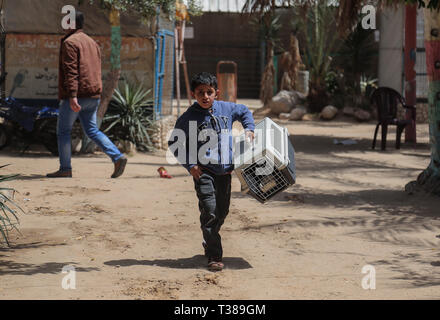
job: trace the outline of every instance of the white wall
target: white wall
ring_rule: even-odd
[[[404,70],[403,61],[404,31],[404,7],[401,6],[397,9],[393,9],[387,8],[381,11],[380,16],[380,32],[379,55],[379,86],[384,86],[392,88],[403,94],[402,79],[402,75]]]

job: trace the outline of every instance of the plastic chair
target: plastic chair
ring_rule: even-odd
[[[396,143],[395,145],[396,149],[400,149],[401,135],[406,126],[414,124],[416,119],[416,110],[415,106],[406,105],[405,100],[396,90],[386,87],[379,87],[371,94],[371,103],[376,105],[378,117],[378,123],[375,130],[374,137],[372,145],[372,149],[375,149],[377,133],[380,125],[382,137],[381,142],[381,150],[386,150],[386,142],[388,127],[390,125],[397,125],[396,136]],[[410,110],[411,119],[397,119],[397,108],[399,103],[406,109]]]

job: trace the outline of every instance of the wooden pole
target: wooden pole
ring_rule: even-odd
[[[187,94],[187,98],[190,106],[192,105],[192,101],[191,96],[189,79],[188,75],[187,64],[184,51],[184,35],[185,25],[185,21],[183,21],[182,25],[180,42],[181,52],[181,64],[183,64],[184,75]]]

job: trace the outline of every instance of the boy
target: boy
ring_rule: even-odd
[[[237,120],[241,122],[246,131],[247,138],[253,139],[255,126],[251,111],[245,106],[229,102],[217,101],[219,91],[216,76],[203,72],[194,76],[191,81],[191,95],[196,101],[177,121],[172,135],[168,143],[170,149],[178,159],[193,177],[195,188],[199,202],[200,218],[205,255],[208,259],[208,269],[212,271],[219,271],[223,269],[222,257],[223,253],[219,231],[229,211],[231,192],[231,174],[234,168],[232,154],[232,137],[231,132],[233,122]],[[181,134],[180,141],[176,135],[178,130]]]

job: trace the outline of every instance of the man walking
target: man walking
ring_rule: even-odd
[[[116,178],[123,174],[126,165],[127,159],[109,139],[106,135],[97,128],[97,111],[102,90],[101,69],[101,52],[97,43],[83,32],[84,16],[81,12],[76,11],[76,29],[66,30],[66,35],[61,41],[59,64],[59,97],[60,103],[57,130],[60,169],[53,173],[47,174],[48,178],[72,177],[71,156],[71,130],[78,116],[85,132],[111,159],[114,164],[114,171],[110,178]]]

